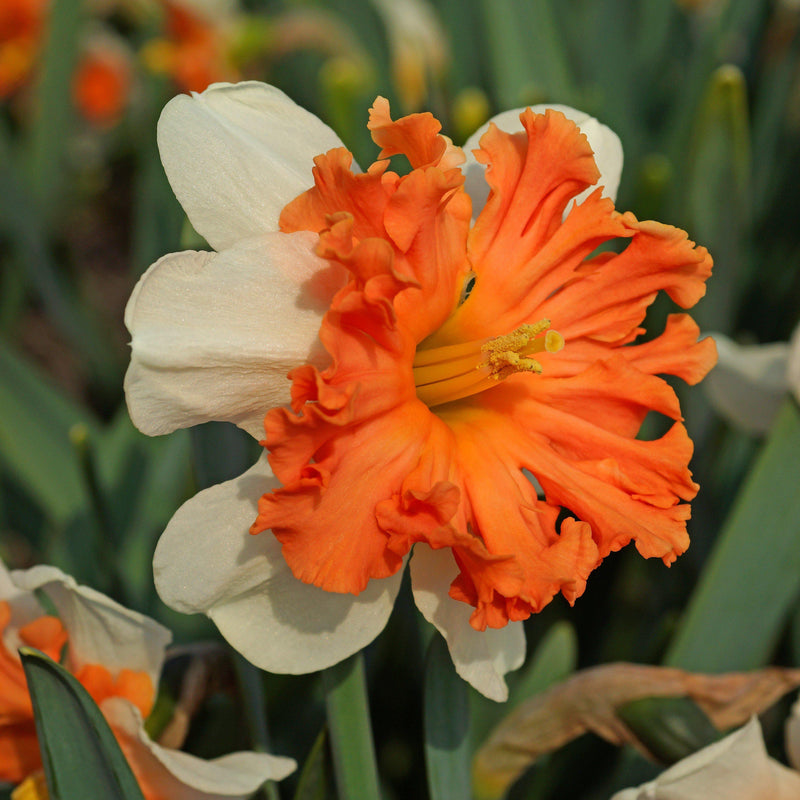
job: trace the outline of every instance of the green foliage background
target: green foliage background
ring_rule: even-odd
[[[164,78],[143,73],[137,103],[113,130],[94,132],[75,113],[68,84],[89,10],[78,2],[55,0],[37,82],[23,111],[8,103],[0,114],[0,550],[9,567],[48,562],[173,628],[178,642],[218,638],[209,622],[169,612],[153,593],[150,561],[155,542],[174,510],[198,489],[240,473],[255,460],[253,444],[236,429],[215,423],[155,440],[140,435],[128,420],[121,387],[128,356],[121,312],[136,279],[152,261],[193,238],[162,173],[155,143],[156,115],[176,90]],[[788,338],[800,315],[800,238],[797,179],[800,172],[800,11],[796,3],[761,0],[649,0],[432,0],[450,52],[444,71],[428,74],[426,105],[459,144],[471,130],[467,120],[532,102],[564,103],[588,111],[621,135],[626,159],[617,207],[680,226],[715,255],[715,270],[707,296],[693,312],[701,327],[758,343]],[[698,387],[680,390],[697,451],[692,467],[702,490],[693,507],[692,548],[669,571],[628,549],[606,560],[573,610],[557,601],[528,623],[529,664],[513,681],[509,707],[497,707],[468,690],[473,744],[521,698],[578,668],[618,660],[672,664],[713,672],[771,664],[800,665],[800,509],[798,498],[800,419],[795,402],[788,400],[765,443],[717,418]],[[253,76],[274,83],[333,126],[364,166],[377,154],[366,134],[367,109],[377,93],[389,97],[396,113],[403,109],[403,88],[393,79],[389,32],[370,0],[252,2],[246,4],[268,38],[287,14],[306,14],[331,32],[328,44],[269,51]],[[386,798],[426,797],[427,785],[423,715],[424,653],[432,633],[416,613],[406,586],[386,631],[366,652],[366,666],[380,774]],[[644,761],[587,737],[554,754],[512,789],[513,798],[600,798],[655,773]],[[305,761],[325,719],[319,677],[264,676],[263,687],[274,751]],[[237,719],[254,689],[241,664],[239,690],[210,697],[193,724],[187,748],[205,756],[254,743]],[[300,786],[304,797],[325,797],[326,766],[313,760]],[[766,731],[778,752],[785,707],[766,717]],[[468,757],[457,748],[432,769],[461,770]],[[288,799],[299,782],[294,777],[279,788]],[[669,311],[665,302],[652,309],[656,323]],[[135,40],[121,15],[110,22]],[[439,776],[430,785],[459,786]]]

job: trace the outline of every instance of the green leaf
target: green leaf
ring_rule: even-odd
[[[322,672],[328,723],[337,789],[340,797],[349,800],[379,800],[380,796],[378,777],[369,713],[363,658],[360,652]]]
[[[800,586],[800,493],[798,489],[797,454],[800,450],[800,409],[792,399],[786,399],[766,442],[729,515],[665,660],[667,664],[695,671],[715,672],[753,669],[767,663],[796,604]]]
[[[693,315],[703,329],[729,331],[734,318],[745,265],[746,237],[753,216],[751,182],[750,126],[744,74],[737,67],[726,65],[714,71],[695,120],[690,144],[686,203],[689,216],[688,223],[691,235],[711,251],[715,262],[713,287],[706,302],[700,305]]]
[[[526,700],[542,692],[571,675],[577,666],[577,638],[574,628],[569,622],[560,621],[552,625],[525,666],[520,670],[507,676],[509,687],[509,701],[505,704],[492,703],[474,692],[471,697],[473,714],[472,741],[476,751],[486,743],[491,730],[512,714],[515,709]],[[474,796],[480,800],[496,800],[504,795],[509,786],[505,776],[490,775],[479,769],[473,758],[472,771]],[[541,796],[550,796],[546,790]]]
[[[577,636],[574,628],[568,621],[559,621],[551,626],[528,661],[520,670],[508,674],[506,678],[509,688],[509,700],[504,704],[495,703],[474,692],[470,694],[472,723],[471,734],[474,750],[482,743],[492,729],[517,706],[526,699],[544,690],[567,677],[577,668]]]
[[[323,728],[316,739],[303,766],[293,800],[331,800],[333,795],[332,790],[333,778],[329,752],[326,729]]]
[[[13,146],[10,131],[0,118],[0,196],[3,200],[0,222],[0,235],[9,239],[14,260],[9,259],[4,267],[12,276],[4,276],[3,292],[11,292],[10,308],[3,297],[5,321],[13,321],[14,315],[20,313],[26,290],[30,287],[35,290],[49,319],[56,325],[63,336],[71,343],[104,386],[116,388],[120,376],[113,349],[109,345],[107,337],[102,336],[88,308],[84,306],[64,277],[62,270],[54,257],[41,211],[19,168],[19,150]],[[59,138],[64,140],[63,131],[58,131]],[[55,127],[50,119],[50,128]]]
[[[510,109],[527,104],[543,102],[573,103],[574,91],[566,50],[550,0],[540,0],[536,3],[526,3],[515,0],[482,0],[489,58],[496,99],[502,109]]]
[[[0,342],[0,461],[54,520],[63,522],[87,505],[88,498],[77,455],[69,439],[69,432],[73,425],[81,423],[93,428],[95,423],[85,412],[70,403],[36,374],[32,366],[14,354],[12,350]]]
[[[48,788],[51,800],[143,800],[143,795],[115,738],[98,707],[80,683],[64,669],[42,653],[32,648],[21,648],[20,653],[32,700],[36,726]]]
[[[636,735],[658,761],[665,764],[672,764],[714,742],[720,738],[720,733],[700,707],[688,697],[652,697],[632,701],[617,708],[615,713]]]
[[[533,657],[528,664],[519,671],[509,675],[510,698],[505,710],[507,712],[525,699],[544,690],[567,677],[576,669],[578,653],[577,635],[573,626],[568,622],[563,620],[553,624],[538,646]]]
[[[32,186],[35,196],[47,213],[54,210],[64,183],[65,158],[71,138],[69,134],[74,120],[72,81],[78,59],[79,38],[86,13],[85,4],[71,0],[56,0],[50,4],[48,15],[47,40],[42,50],[42,66],[37,88],[37,113],[31,137]]]
[[[430,800],[459,800],[471,796],[470,779],[470,769],[469,710],[467,684],[456,674],[445,640],[437,634],[430,643],[426,664],[424,697],[425,758]]]

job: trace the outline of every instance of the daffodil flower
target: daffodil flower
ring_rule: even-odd
[[[729,800],[794,800],[800,796],[800,772],[794,771],[800,767],[800,740],[790,738],[793,731],[796,738],[800,724],[800,707],[796,703],[792,715],[787,722],[787,751],[794,770],[788,768],[768,755],[758,718],[754,716],[748,723],[719,741],[694,753],[666,770],[656,779],[638,787],[617,792],[610,800],[709,800],[714,797]]]
[[[42,766],[34,724],[32,705],[17,648],[24,644],[41,650],[58,662],[66,644],[66,666],[99,705],[148,800],[165,797],[187,800],[210,800],[249,797],[266,779],[282,779],[296,767],[292,759],[251,752],[234,753],[210,761],[158,745],[145,734],[143,720],[152,708],[165,651],[172,634],[154,620],[125,608],[95,590],[81,585],[54,567],[44,566],[9,573],[0,561],[0,780],[15,783],[26,782],[32,797],[43,797],[37,778]],[[39,590],[46,595],[59,616],[48,615],[36,596]]]
[[[429,113],[392,120],[387,100],[377,99],[368,126],[380,151],[379,160],[362,173],[331,129],[270,86],[248,83],[214,86],[202,94],[175,98],[164,108],[157,135],[169,182],[194,226],[216,251],[168,254],[148,270],[135,289],[125,314],[133,345],[125,389],[133,422],[145,433],[158,434],[210,420],[233,421],[265,444],[265,456],[242,477],[203,491],[179,509],[158,544],[154,564],[158,592],[176,610],[208,613],[234,648],[268,671],[301,673],[328,667],[368,644],[386,624],[408,556],[416,605],[445,637],[458,673],[489,698],[507,697],[504,675],[524,660],[522,621],[560,593],[571,603],[583,592],[588,575],[605,556],[633,540],[641,554],[671,563],[687,546],[688,502],[698,490],[687,467],[692,450],[674,393],[659,373],[698,382],[715,361],[714,346],[685,313],[671,316],[664,333],[638,342],[646,309],[661,289],[683,308],[702,297],[712,260],[680,230],[613,210],[621,162],[620,142],[607,128],[574,110],[533,108],[502,116],[469,143],[470,157],[452,144]],[[660,440],[637,440],[642,419],[652,410],[676,421]],[[390,156],[403,153],[412,167],[403,177],[388,169]],[[597,248],[616,238],[626,245],[619,254]]]

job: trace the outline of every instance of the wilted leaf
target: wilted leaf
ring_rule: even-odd
[[[616,745],[629,744],[651,758],[648,748],[616,712],[620,707],[636,700],[657,697],[686,697],[695,702],[718,729],[726,729],[742,723],[752,715],[768,707],[784,694],[800,685],[800,669],[769,668],[752,672],[711,675],[691,673],[679,669],[622,663],[616,663],[585,670],[523,703],[497,727],[476,754],[473,766],[474,782],[480,797],[501,797],[509,786],[541,756],[562,746],[586,732],[592,732]]]

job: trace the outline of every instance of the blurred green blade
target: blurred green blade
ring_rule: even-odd
[[[700,305],[694,315],[699,324],[709,330],[729,331],[734,317],[746,251],[746,236],[752,217],[750,127],[744,74],[737,67],[725,65],[714,72],[694,123],[689,156],[689,175],[686,198],[691,234],[713,253],[715,264],[714,279],[708,301]]]
[[[67,401],[55,390],[37,376],[31,366],[14,354],[12,350],[0,342],[0,462],[33,496],[53,519],[64,522],[88,502],[77,456],[69,438],[69,430],[77,423],[84,423],[91,429],[95,427],[89,415]]]
[[[550,0],[540,0],[536,3],[524,3],[517,0],[481,0],[488,47],[488,55],[496,99],[503,110],[533,103],[546,102],[573,103],[574,89],[570,74],[566,48]]]
[[[510,698],[505,710],[507,712],[527,698],[544,690],[550,686],[562,680],[576,670],[578,657],[578,643],[576,631],[570,623],[562,620],[553,624],[541,641],[528,665],[519,671],[509,676]]]
[[[82,358],[105,385],[117,384],[119,380],[118,367],[106,337],[101,335],[89,309],[85,307],[65,279],[59,264],[54,257],[48,231],[30,185],[26,183],[17,165],[18,149],[13,147],[10,132],[0,118],[0,197],[2,201],[2,212],[0,216],[0,236],[8,237],[14,258],[7,258],[4,267],[9,273],[4,290],[20,295],[16,302],[20,303],[28,286],[34,289],[43,303],[45,311],[64,337],[81,353]],[[8,323],[13,329],[14,314],[19,312],[19,308],[5,311]]]
[[[510,673],[506,677],[509,688],[509,700],[504,704],[495,703],[474,692],[470,693],[471,735],[473,749],[483,743],[489,732],[521,702],[569,676],[577,667],[577,635],[573,626],[568,621],[559,621],[552,625],[539,643],[537,648],[521,669]]]
[[[424,704],[425,753],[429,795],[432,800],[460,800],[471,796],[470,782],[469,709],[466,683],[456,674],[445,640],[439,635],[433,637],[429,647],[425,673]]]
[[[714,672],[757,668],[768,661],[800,592],[800,493],[798,489],[797,455],[800,450],[800,409],[793,400],[787,399],[775,422],[765,445],[745,483],[725,524],[665,660],[667,664],[695,671]]]
[[[73,77],[78,60],[78,51],[82,25],[86,11],[85,4],[74,0],[54,0],[49,10],[47,39],[44,47],[40,79],[38,83],[37,112],[31,137],[32,148],[31,159],[32,166],[31,185],[37,200],[43,207],[47,217],[55,208],[64,182],[66,152],[71,139],[69,134],[74,113],[72,87]]]
[[[322,674],[329,734],[335,778],[339,796],[348,800],[378,800],[381,796],[369,712],[363,656],[360,651],[341,662],[323,670]]]
[[[302,769],[294,796],[294,800],[329,800],[333,795],[333,781],[332,768],[327,743],[327,734],[324,728],[317,737],[307,757]]]
[[[20,653],[32,700],[37,732],[51,800],[143,800],[143,795],[109,727],[97,706],[80,683],[65,670],[39,651],[31,648],[21,648]]]

